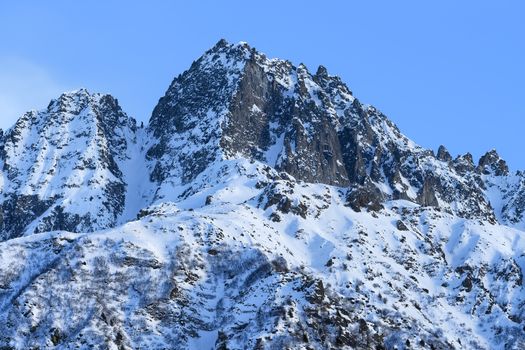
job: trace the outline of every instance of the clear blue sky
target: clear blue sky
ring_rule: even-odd
[[[422,146],[434,149],[444,143],[454,155],[470,151],[476,158],[489,149],[496,148],[514,170],[525,169],[525,86],[525,0],[370,1],[199,1],[51,1],[3,1],[0,5],[0,128],[10,127],[23,110],[44,108],[50,99],[62,91],[85,87],[92,91],[108,92],[116,96],[126,111],[139,120],[148,120],[153,108],[174,77],[189,67],[192,62],[222,37],[231,42],[246,41],[269,56],[289,59],[297,64],[303,62],[313,71],[322,63],[332,74],[341,76],[361,101],[375,105],[397,123],[404,133]]]

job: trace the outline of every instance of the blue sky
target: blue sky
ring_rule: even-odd
[[[435,149],[442,143],[455,155],[469,151],[476,157],[495,147],[514,170],[525,169],[524,149],[525,103],[525,1],[446,0],[442,1],[279,1],[122,1],[105,1],[5,1],[0,4],[0,127],[8,128],[24,110],[45,108],[49,100],[63,91],[84,87],[92,91],[107,92],[116,96],[125,110],[137,119],[146,121],[156,103],[174,77],[189,67],[194,60],[222,37],[231,42],[246,41],[269,56],[289,59],[296,64],[303,62],[314,72],[319,64],[325,65],[331,74],[341,76],[361,101],[375,105],[392,119],[408,137],[425,147]]]

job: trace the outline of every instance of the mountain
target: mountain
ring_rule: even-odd
[[[189,349],[451,349],[517,349],[525,347],[525,293],[522,275],[525,267],[525,173],[512,173],[494,149],[475,163],[470,153],[453,158],[443,145],[435,153],[412,142],[378,109],[361,103],[341,80],[320,66],[313,75],[306,66],[267,57],[245,43],[233,44],[221,40],[174,80],[153,111],[149,124],[142,128],[122,111],[115,97],[80,90],[62,95],[44,110],[29,112],[1,136],[0,325],[0,346],[12,349],[40,348]]]
[[[57,230],[67,230],[77,232],[91,232],[115,225],[124,209],[127,186],[123,170],[126,164],[133,156],[132,152],[137,142],[135,121],[126,115],[112,96],[97,94],[91,95],[84,89],[64,94],[50,103],[46,110],[29,112],[20,118],[14,126],[3,135],[1,148],[2,176],[2,192],[1,239],[5,240],[29,233]]]
[[[397,127],[374,107],[361,104],[343,82],[337,77],[330,76],[323,66],[313,76],[304,65],[296,67],[286,60],[270,59],[243,43],[232,45],[221,41],[194,63],[190,69],[175,79],[153,112],[149,128],[156,141],[148,151],[148,159],[156,161],[151,180],[162,183],[177,184],[190,182],[217,159],[234,159],[241,157],[264,163],[278,171],[283,171],[299,180],[311,183],[320,183],[348,188],[350,204],[358,211],[362,206],[379,208],[384,200],[405,199],[421,205],[438,207],[467,218],[481,218],[495,223],[497,215],[503,224],[523,224],[524,217],[520,210],[507,213],[517,208],[503,197],[505,209],[495,212],[489,200],[487,185],[498,183],[502,177],[512,182],[522,178],[520,174],[510,177],[505,163],[494,150],[482,157],[477,168],[469,154],[452,159],[445,148],[441,148],[437,157],[429,150],[423,149],[401,134]],[[505,187],[492,186],[494,191],[505,191]]]

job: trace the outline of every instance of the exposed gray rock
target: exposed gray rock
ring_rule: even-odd
[[[383,208],[384,197],[382,192],[372,183],[370,181],[366,181],[365,184],[357,186],[353,188],[348,191],[347,202],[350,207],[354,210],[359,212],[363,208],[374,211],[377,211]]]
[[[491,150],[481,157],[479,161],[477,169],[481,173],[486,175],[493,174],[496,176],[505,176],[509,175],[509,169],[505,161],[501,159],[496,150]]]
[[[439,207],[439,203],[436,197],[436,189],[441,187],[439,180],[431,176],[427,176],[424,181],[423,185],[417,199],[420,204],[424,206],[430,206]]]
[[[437,156],[436,156],[438,160],[446,162],[452,162],[453,158],[445,147],[446,146],[440,145],[438,149]]]
[[[467,154],[459,156],[453,161],[453,165],[455,169],[458,173],[459,175],[464,176],[471,172],[475,171],[475,167],[472,155],[469,153],[465,153]]]

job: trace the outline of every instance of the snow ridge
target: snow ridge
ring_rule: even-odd
[[[338,77],[332,75],[321,65],[313,75],[306,66],[267,57],[245,43],[231,44],[222,39],[174,80],[154,110],[149,124],[144,129],[122,111],[115,98],[82,89],[61,95],[44,110],[27,112],[12,128],[0,134],[0,206],[0,347],[15,349],[39,348],[184,349],[520,349],[525,347],[525,292],[522,280],[525,267],[525,173],[512,174],[495,150],[487,152],[476,165],[470,154],[453,158],[443,146],[436,154],[413,143],[378,109],[361,103]]]

